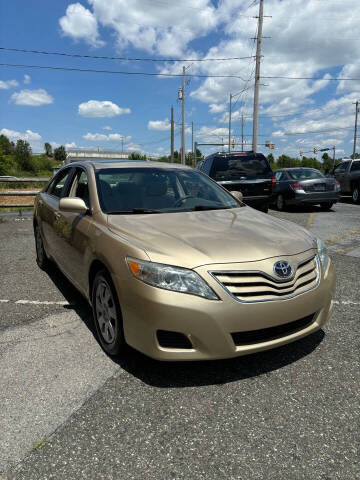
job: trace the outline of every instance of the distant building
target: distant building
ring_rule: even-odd
[[[67,150],[67,158],[65,162],[66,164],[80,160],[85,158],[89,159],[94,158],[104,158],[127,159],[132,152],[122,151],[123,152],[112,150],[89,149],[75,148]]]

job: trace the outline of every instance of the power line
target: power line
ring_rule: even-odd
[[[150,76],[177,77],[182,77],[182,74],[159,73],[147,72],[140,72],[118,71],[108,70],[86,69],[71,67],[42,66],[38,65],[12,64],[0,63],[0,66],[11,67],[20,67],[24,68],[45,69],[51,70],[70,71],[76,71],[90,73],[103,73],[112,74],[127,75]],[[237,75],[213,75],[193,74],[189,74],[188,77],[201,78],[236,78],[245,81],[241,76]]]
[[[335,81],[360,81],[360,78],[336,78],[330,77],[332,78],[314,77],[297,77],[277,76],[261,76],[262,79],[277,79],[298,80],[314,80]]]
[[[76,58],[99,59],[111,60],[132,61],[138,61],[161,62],[195,62],[218,61],[243,60],[247,59],[254,58],[253,56],[238,57],[222,58],[213,58],[191,59],[179,59],[167,58],[163,59],[157,58],[140,58],[124,57],[102,56],[88,55],[78,54],[59,52],[54,52],[38,50],[31,50],[14,48],[0,47],[0,50],[7,51],[15,52],[36,54],[47,55],[52,55],[70,57]]]

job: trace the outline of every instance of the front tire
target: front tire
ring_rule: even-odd
[[[123,349],[125,345],[121,312],[116,291],[110,276],[106,270],[101,270],[96,275],[93,283],[92,294],[92,307],[95,326],[100,344],[106,353],[113,356],[118,355]]]
[[[360,198],[359,185],[353,185],[352,190],[352,199],[353,203],[357,204],[360,203]]]

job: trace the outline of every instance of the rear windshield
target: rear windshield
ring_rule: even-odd
[[[311,179],[324,178],[324,175],[319,171],[315,169],[310,169],[302,168],[304,169],[288,170],[288,173],[291,179],[298,180],[304,180]]]
[[[258,177],[263,175],[270,176],[272,173],[269,163],[263,154],[252,154],[250,155],[235,155],[223,157],[216,157],[215,156],[210,175],[217,180],[233,179],[242,177],[251,178]]]

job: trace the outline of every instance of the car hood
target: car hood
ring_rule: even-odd
[[[293,223],[281,220],[248,207],[232,209],[192,212],[183,212],[156,214],[108,215],[108,228],[125,240],[145,250],[151,261],[180,266],[187,268],[194,268],[200,265],[257,261],[262,259],[287,255],[294,255],[316,247],[315,239],[307,230]]]

